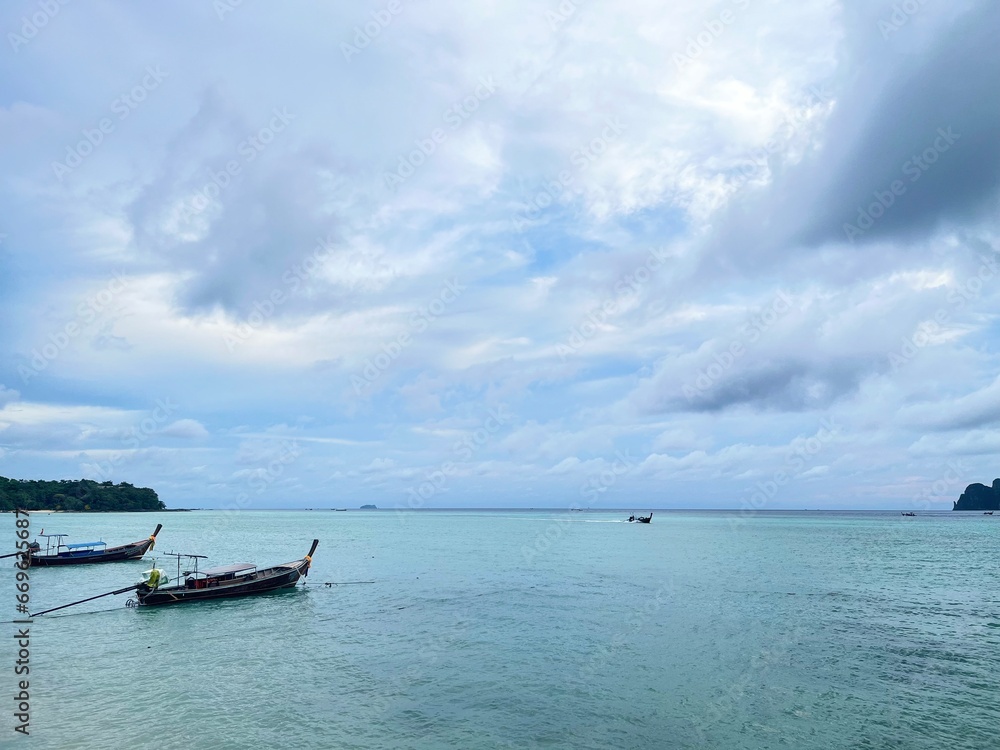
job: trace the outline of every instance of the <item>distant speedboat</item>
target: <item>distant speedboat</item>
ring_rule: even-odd
[[[148,538],[128,544],[108,548],[105,542],[93,542],[66,544],[61,541],[68,535],[62,534],[39,534],[38,536],[46,540],[45,552],[41,553],[41,546],[37,540],[28,547],[30,566],[57,566],[121,561],[141,558],[147,551],[153,548],[157,536],[163,525],[159,524]]]
[[[644,517],[642,516],[630,516],[627,522],[647,523],[651,523],[652,516],[652,512],[650,512],[649,516]]]
[[[986,511],[988,512],[984,512],[983,515],[987,515],[991,516],[994,515],[994,511]]]
[[[901,515],[904,516],[911,517],[916,516],[915,512],[902,512]]]

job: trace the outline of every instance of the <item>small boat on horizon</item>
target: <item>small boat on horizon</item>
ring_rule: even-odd
[[[68,544],[61,541],[69,535],[63,534],[45,534],[43,530],[27,549],[29,565],[42,567],[122,561],[140,558],[155,546],[156,538],[163,525],[158,523],[153,533],[147,538],[133,543],[109,547],[103,541]],[[41,546],[37,538],[44,538],[46,542],[45,553],[41,552]]]
[[[632,515],[628,520],[628,522],[647,523],[645,524],[651,523],[652,515],[652,511],[647,517]]]
[[[905,517],[912,517],[916,516],[916,512],[901,512],[901,515]]]
[[[180,553],[166,553],[178,558],[177,582],[170,586],[165,570],[154,568],[143,573],[143,578],[135,587],[137,601],[133,605],[148,606],[237,597],[259,594],[295,586],[301,577],[307,576],[319,539],[314,539],[308,554],[298,560],[261,569],[251,563],[236,563],[198,571],[198,561],[206,556]],[[193,570],[181,571],[181,558],[193,559]]]

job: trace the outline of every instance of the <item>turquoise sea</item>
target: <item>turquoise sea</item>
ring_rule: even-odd
[[[35,619],[30,626],[30,737],[14,733],[16,627],[8,623],[0,654],[0,695],[5,695],[0,746],[15,748],[220,748],[837,748],[998,748],[1000,720],[1000,590],[997,580],[1000,516],[943,513],[904,518],[897,513],[763,512],[744,518],[737,512],[657,511],[650,526],[623,523],[627,511],[352,511],[348,510],[33,515],[31,531],[64,532],[77,541],[129,542],[146,537],[158,521],[165,524],[153,556],[173,576],[165,551],[207,553],[210,564],[248,561],[266,565],[302,558],[314,537],[321,539],[306,586],[262,597],[159,608],[126,609],[126,595],[107,597]],[[149,562],[30,570],[32,612],[132,584]],[[15,619],[14,566],[7,559],[0,575],[0,614]],[[14,549],[14,516],[0,515],[0,547]]]

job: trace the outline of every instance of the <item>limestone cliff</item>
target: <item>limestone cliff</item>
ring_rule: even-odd
[[[1000,510],[1000,479],[995,479],[991,487],[978,483],[970,484],[954,504],[953,511],[981,511]]]

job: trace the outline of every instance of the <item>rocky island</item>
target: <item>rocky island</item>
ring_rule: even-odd
[[[970,484],[954,504],[953,511],[987,511],[1000,510],[1000,479],[995,479],[990,487],[979,483]]]

